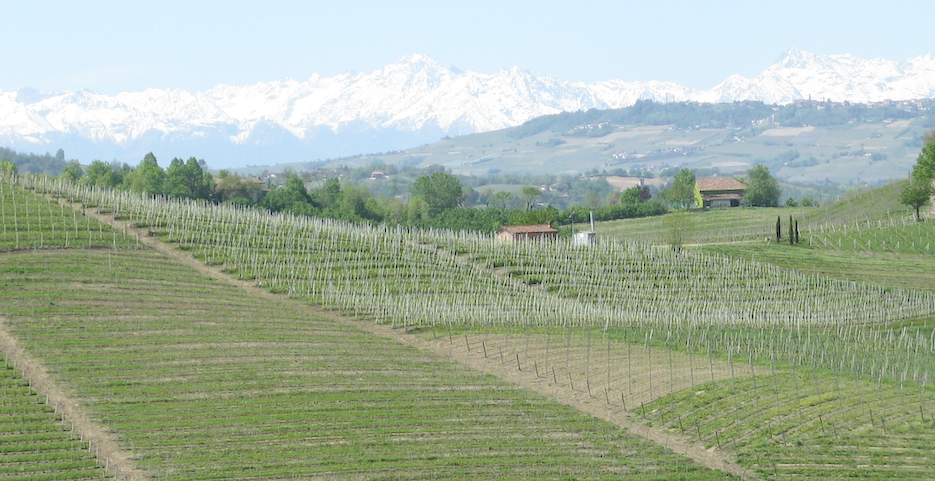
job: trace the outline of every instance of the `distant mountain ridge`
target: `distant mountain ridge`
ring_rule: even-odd
[[[447,69],[424,55],[413,55],[368,74],[343,74],[331,77],[312,76],[306,81],[284,80],[244,86],[221,85],[203,92],[152,89],[109,96],[82,90],[50,94],[26,88],[13,92],[0,92],[0,145],[26,151],[65,149],[69,156],[85,160],[113,158],[133,162],[150,150],[164,157],[197,155],[217,167],[299,161],[405,148],[435,140],[445,135],[461,135],[510,127],[539,116],[567,111],[629,107],[638,100],[722,102],[751,99],[779,105],[807,97],[857,103],[935,97],[935,57],[927,55],[900,62],[878,59],[866,60],[847,55],[821,56],[793,49],[752,80],[735,74],[710,90],[697,91],[673,82],[628,82],[617,79],[592,83],[572,82],[532,74],[515,66],[491,74]]]

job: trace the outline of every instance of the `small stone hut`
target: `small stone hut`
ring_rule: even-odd
[[[532,240],[543,241],[551,241],[555,239],[558,232],[551,224],[537,224],[533,225],[505,226],[496,231],[496,239],[501,242],[526,241]]]

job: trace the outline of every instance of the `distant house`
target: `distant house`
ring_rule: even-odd
[[[373,171],[369,179],[370,180],[382,180],[388,178],[388,175],[386,171],[378,170],[374,170],[376,171]]]
[[[537,224],[535,225],[505,226],[496,231],[496,239],[501,242],[526,241],[530,240],[549,241],[554,240],[558,231],[549,224]]]
[[[695,199],[697,207],[736,207],[742,205],[746,187],[743,183],[731,178],[705,178],[696,180]]]

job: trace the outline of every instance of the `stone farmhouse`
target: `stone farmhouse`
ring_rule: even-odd
[[[742,206],[746,187],[743,183],[731,178],[704,178],[696,180],[695,193],[695,202],[698,207],[712,207],[717,208]]]
[[[552,227],[551,224],[536,224],[534,225],[505,226],[496,231],[496,239],[501,242],[526,241],[534,240],[539,241],[550,241],[555,240],[558,230]]]

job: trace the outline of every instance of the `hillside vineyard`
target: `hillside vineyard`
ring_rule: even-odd
[[[812,328],[831,329],[836,336],[863,341],[869,335],[867,328],[887,323],[935,316],[935,294],[837,281],[748,261],[674,251],[666,247],[639,244],[609,243],[582,250],[567,243],[497,243],[488,237],[472,234],[359,226],[333,220],[298,217],[176,199],[157,199],[113,190],[78,186],[41,177],[24,176],[19,179],[26,187],[108,210],[114,218],[126,218],[190,252],[209,265],[220,265],[224,270],[270,291],[397,326],[532,327],[556,326],[699,331],[744,328],[794,331],[796,339]],[[730,342],[734,349],[757,349],[747,333]],[[507,275],[495,275],[494,268],[507,269]],[[923,342],[932,350],[934,342]]]
[[[665,428],[706,447],[734,452],[740,465],[762,475],[841,480],[859,475],[884,478],[894,471],[924,477],[935,473],[930,447],[935,445],[935,431],[929,411],[935,403],[930,384],[935,377],[935,334],[912,326],[914,320],[935,317],[935,297],[931,293],[838,281],[742,260],[698,254],[635,243],[608,243],[581,249],[561,242],[499,244],[484,236],[366,226],[83,187],[39,176],[23,176],[0,181],[7,193],[22,188],[144,229],[137,240],[98,229],[62,205],[37,202],[16,215],[11,226],[18,234],[5,249],[59,249],[76,240],[114,251],[159,239],[251,285],[351,317],[398,328],[399,335],[419,336],[517,375],[533,376],[535,390],[567,388],[582,398]]]

